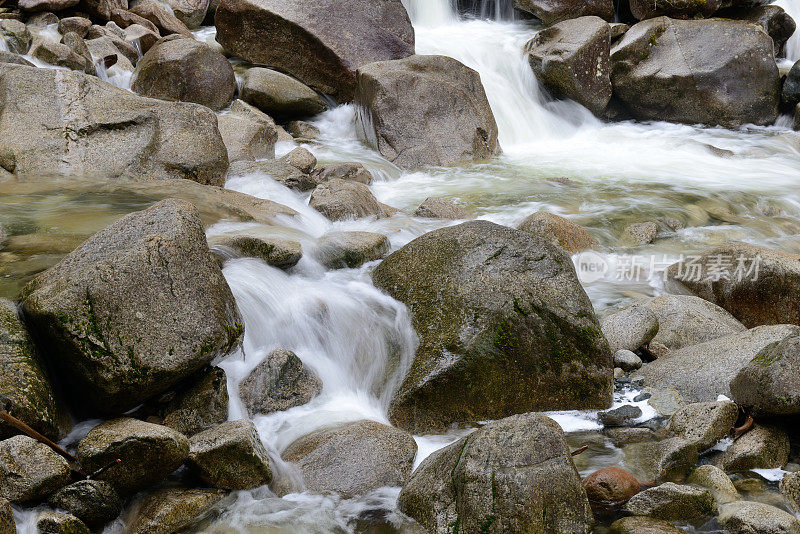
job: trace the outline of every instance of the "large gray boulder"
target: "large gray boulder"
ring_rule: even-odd
[[[356,268],[367,262],[378,260],[388,253],[391,249],[390,241],[385,235],[373,232],[351,231],[349,232],[327,232],[319,241],[316,256],[321,263],[330,269],[349,268]]]
[[[730,383],[732,398],[739,404],[750,408],[755,416],[783,416],[800,414],[800,337],[792,337],[775,344],[768,345],[740,370]]]
[[[300,438],[288,446],[282,454],[283,459],[298,465],[308,491],[315,492],[334,491],[346,496],[362,495],[379,488],[403,486],[410,475],[417,450],[417,444],[411,435],[399,429],[372,421],[364,420],[321,429]]]
[[[698,20],[676,20],[661,17],[641,22],[632,27],[612,50],[611,57],[612,69],[611,78],[615,94],[635,118],[642,120],[660,120],[693,124],[700,123],[713,126],[737,127],[749,123],[760,125],[772,124],[778,117],[780,78],[774,56],[772,39],[760,28],[748,22],[722,19]]]
[[[720,507],[718,521],[721,526],[733,534],[749,534],[753,533],[764,534],[800,534],[800,521],[792,515],[776,507],[766,504],[748,501],[728,503]]]
[[[265,359],[243,379],[239,386],[240,397],[248,412],[252,416],[286,410],[293,407],[304,405],[321,392],[322,388],[322,381],[311,371],[305,367],[300,359],[294,352],[280,349],[269,353]]]
[[[760,325],[783,324],[800,324],[800,255],[744,244],[737,244],[710,249],[690,264],[685,260],[670,266],[667,272],[668,283],[714,303],[725,309],[749,328]]]
[[[19,435],[0,442],[0,498],[18,504],[32,504],[45,498],[50,494],[69,483],[71,473],[69,463],[49,447],[27,436]]]
[[[45,510],[38,514],[36,521],[36,529],[39,534],[91,534],[89,528],[78,518],[70,514],[48,510]]]
[[[379,203],[370,190],[368,186],[362,183],[339,179],[333,179],[323,183],[314,190],[311,196],[309,205],[331,220],[336,221],[369,217],[381,218],[386,216],[383,206]]]
[[[227,354],[240,343],[243,333],[242,321],[231,292],[207,245],[203,225],[194,206],[184,201],[168,199],[140,212],[131,213],[92,237],[58,264],[35,278],[23,291],[23,310],[40,339],[58,355],[53,361],[67,379],[72,393],[85,401],[92,410],[108,413],[124,411],[163,391],[207,365],[216,357]]]
[[[227,422],[193,436],[190,441],[190,450],[189,465],[205,483],[217,488],[236,490],[250,489],[268,484],[272,479],[271,461],[253,423],[249,420],[236,420]]]
[[[254,67],[246,71],[241,92],[241,99],[279,121],[283,121],[305,117],[313,116],[327,109],[327,104],[317,93],[304,84],[293,78],[275,70],[266,68]]]
[[[572,19],[584,16],[596,16],[608,21],[614,21],[614,0],[513,0],[513,6],[519,10],[534,15],[547,25],[555,24],[564,20]]]
[[[781,7],[774,5],[763,5],[759,6],[747,6],[742,8],[726,10],[716,16],[748,21],[760,25],[772,38],[775,44],[775,50],[776,56],[782,56],[786,42],[794,35],[797,27],[796,21]]]
[[[125,417],[104,422],[94,428],[78,443],[77,456],[81,465],[87,472],[91,473],[108,466],[117,459],[122,460],[105,471],[97,478],[111,484],[118,493],[126,496],[153,485],[180,467],[189,456],[189,441],[184,435],[164,426]]]
[[[137,63],[131,87],[135,92],[148,97],[171,101],[191,102],[204,105],[217,111],[227,107],[232,101],[237,88],[233,69],[227,58],[210,46],[190,38],[177,35],[164,38],[153,46],[148,51]]]
[[[182,22],[173,14],[164,9],[161,3],[154,1],[146,1],[138,3],[130,9],[130,12],[149,21],[158,28],[160,35],[165,36],[173,34],[179,34],[187,36],[192,36],[191,32],[186,25]]]
[[[657,483],[666,482],[682,482],[693,467],[697,464],[699,452],[696,443],[679,436],[660,441],[632,443],[623,447],[626,463],[638,480]]]
[[[456,442],[435,452],[424,460],[401,491],[398,502],[400,510],[420,523],[427,532],[438,534],[457,532],[528,532],[589,533],[593,520],[588,500],[573,462],[561,428],[553,420],[538,414],[531,413],[514,416],[491,423]]]
[[[373,272],[374,284],[408,306],[420,343],[412,367],[391,404],[390,417],[396,425],[414,432],[441,429],[455,422],[481,421],[537,410],[604,408],[610,405],[613,378],[611,354],[588,298],[578,280],[571,260],[563,251],[540,237],[485,221],[473,221],[427,233],[386,258]]]
[[[56,398],[43,362],[35,349],[32,341],[14,303],[5,299],[0,299],[0,405],[2,409],[52,440],[57,441],[64,437],[71,427],[71,423],[60,401]],[[0,422],[0,439],[8,438],[20,432]]]
[[[414,168],[430,165],[451,165],[490,158],[500,152],[497,126],[478,73],[454,59],[444,56],[416,55],[400,60],[376,62],[359,68],[355,100],[361,108],[358,118],[360,131],[369,144],[395,165],[405,168]]]
[[[0,22],[0,37],[4,38],[9,52],[23,55],[29,52],[32,42],[32,36],[25,24],[18,20],[12,19],[2,19]]]
[[[686,295],[671,295],[667,294],[633,305],[648,310],[654,314],[658,321],[658,330],[649,342],[662,345],[670,350],[676,350],[733,334],[746,331],[746,327],[728,312],[708,301],[697,297]]]
[[[60,70],[1,65],[0,70],[0,107],[3,111],[0,121],[0,166],[17,175],[36,175],[90,176],[98,178],[123,178],[139,180],[186,178],[205,184],[222,185],[228,164],[224,146],[216,125],[216,117],[209,109],[193,104],[169,103],[143,98],[82,73]]]
[[[526,52],[529,56],[529,62],[537,78],[556,96],[562,96],[576,101],[596,114],[603,113],[613,95],[610,76],[610,27],[607,22],[597,16],[586,16],[561,22],[539,32],[526,46]]]
[[[729,383],[762,349],[769,345],[800,334],[800,328],[793,325],[775,325],[755,328],[738,334],[734,334],[678,350],[643,367],[634,374],[644,378],[645,385],[663,389],[673,388],[679,392],[687,402],[715,401],[720,394],[731,397]]]
[[[289,74],[320,93],[331,95],[339,102],[352,101],[356,83],[355,71],[367,63],[404,58],[414,53],[414,31],[401,0],[351,0],[345,7],[337,0],[318,0],[311,2],[300,0],[221,0],[216,11],[215,20],[217,39],[227,51],[252,63],[268,66]]]

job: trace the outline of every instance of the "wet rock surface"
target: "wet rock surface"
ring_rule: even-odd
[[[475,221],[427,233],[384,259],[373,273],[374,283],[408,306],[421,343],[411,369],[392,403],[390,417],[395,424],[414,431],[442,428],[454,422],[492,419],[513,413],[539,409],[605,407],[610,403],[612,357],[590,304],[578,281],[569,257],[554,245],[531,234],[483,221]]]
[[[403,486],[408,479],[418,447],[411,435],[398,429],[372,421],[359,421],[316,431],[300,438],[288,446],[282,455],[283,459],[299,466],[306,488],[312,492],[334,491],[347,496],[361,495],[384,486]]]

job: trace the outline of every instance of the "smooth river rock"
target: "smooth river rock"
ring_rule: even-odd
[[[40,339],[59,355],[52,361],[69,381],[70,390],[93,410],[104,413],[120,413],[163,391],[207,365],[216,357],[227,354],[241,342],[243,327],[236,303],[219,267],[209,251],[202,222],[195,207],[186,201],[167,199],[143,211],[129,214],[95,235],[53,267],[41,274],[23,289],[23,310]]]
[[[355,90],[357,69],[371,62],[399,59],[414,54],[414,31],[401,0],[349,0],[345,8],[338,0],[317,0],[310,2],[303,0],[221,0],[216,11],[215,20],[217,39],[228,52],[252,63],[268,66],[289,74],[320,93],[331,95],[340,103],[352,100]]]
[[[205,483],[217,488],[235,490],[251,489],[268,484],[272,479],[271,462],[255,427],[251,420],[235,420],[229,421],[193,436],[190,441],[189,465]]]
[[[555,245],[560,247],[569,253],[573,254],[596,247],[598,243],[585,229],[565,218],[551,213],[539,211],[530,215],[523,220],[517,228],[543,237]],[[452,218],[466,218],[466,214],[462,217],[449,217]]]
[[[345,496],[361,495],[382,487],[403,486],[410,475],[418,446],[411,435],[396,428],[372,421],[365,420],[322,429],[302,437],[289,445],[282,454],[284,460],[295,463],[299,466],[307,490],[313,492],[335,491]]]
[[[126,525],[125,534],[171,534],[182,531],[203,518],[215,504],[225,497],[227,491],[216,489],[194,488],[164,488],[147,495],[139,502],[134,505],[129,521]]]
[[[126,496],[153,485],[180,467],[189,456],[189,442],[185,436],[167,427],[130,418],[124,417],[105,422],[95,427],[78,443],[77,456],[83,468],[91,473],[107,466],[117,459],[122,460],[101,474],[98,478],[111,484],[121,495]]]
[[[395,165],[404,168],[415,168],[432,165],[453,165],[489,158],[500,153],[497,126],[478,73],[453,58],[434,55],[416,55],[400,60],[376,62],[359,68],[355,100],[360,108],[358,118],[359,132],[369,144]]]
[[[473,221],[427,233],[384,259],[373,273],[374,284],[408,306],[420,341],[413,365],[392,402],[389,416],[396,425],[414,432],[446,428],[451,423],[488,420],[535,410],[603,408],[610,406],[613,379],[611,354],[589,299],[577,279],[574,267],[567,253],[538,236],[485,221]]]
[[[141,95],[162,100],[197,103],[218,111],[228,106],[232,101],[237,88],[233,69],[227,58],[209,45],[184,36],[177,35],[164,38],[149,49],[145,55],[138,61],[133,76],[131,89]]]
[[[455,532],[541,532],[588,534],[593,521],[590,507],[561,428],[552,420],[539,414],[527,413],[493,422],[452,444],[433,453],[424,460],[401,491],[398,501],[400,511],[416,520],[431,534],[448,534]]]
[[[239,392],[241,400],[251,417],[260,414],[267,414],[288,409],[306,404],[321,392],[323,383],[314,373],[304,366],[299,357],[292,351],[279,349],[272,352],[242,380],[239,386]]]

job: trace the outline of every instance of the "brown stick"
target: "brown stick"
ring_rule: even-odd
[[[95,479],[108,470],[118,464],[121,463],[121,459],[115,459],[106,465],[102,467],[96,471],[90,474],[85,478],[89,479]]]
[[[571,451],[571,456],[576,456],[588,450],[589,446],[590,445],[585,445],[581,447],[572,452]]]
[[[24,433],[30,437],[48,446],[60,455],[69,461],[78,464],[78,459],[47,438],[7,412],[0,410],[0,420],[4,421],[11,426]]]
[[[731,437],[735,440],[737,439],[749,431],[752,427],[754,423],[754,419],[751,415],[747,414],[747,418],[743,424],[738,427],[734,427],[731,431]]]

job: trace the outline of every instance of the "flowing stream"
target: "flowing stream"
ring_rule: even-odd
[[[604,123],[574,102],[556,101],[539,86],[521,50],[538,29],[530,22],[513,20],[507,1],[476,2],[483,17],[459,17],[448,0],[404,0],[416,30],[417,53],[450,55],[479,72],[497,121],[503,155],[488,163],[404,173],[361,142],[356,135],[356,110],[351,104],[335,108],[314,119],[323,134],[317,143],[305,145],[323,162],[359,161],[372,171],[376,179],[371,188],[379,200],[410,213],[428,196],[442,196],[458,201],[477,217],[513,226],[537,209],[558,213],[588,228],[601,244],[601,256],[609,265],[608,275],[585,286],[600,315],[639,296],[658,294],[659,277],[624,277],[621,268],[636,259],[652,266],[732,239],[800,252],[800,194],[796,186],[800,173],[800,136],[788,128],[788,116],[773,127],[747,127],[736,131],[661,123]],[[238,396],[238,384],[272,349],[292,349],[323,381],[323,393],[308,405],[253,420],[276,463],[276,492],[293,492],[282,499],[266,488],[233,494],[220,504],[220,515],[203,527],[204,532],[270,533],[413,532],[396,512],[397,488],[386,488],[355,500],[303,494],[301,477],[280,460],[280,452],[297,437],[329,424],[367,418],[387,423],[387,406],[412,361],[417,342],[406,308],[372,286],[368,273],[374,265],[328,272],[313,256],[318,238],[331,230],[364,230],[388,234],[393,250],[444,223],[401,214],[388,219],[331,223],[308,206],[308,195],[291,192],[267,176],[255,175],[229,180],[226,187],[286,204],[301,215],[271,228],[223,221],[210,227],[209,235],[256,231],[301,241],[305,254],[299,265],[287,273],[251,259],[230,260],[223,269],[244,317],[246,330],[243,350],[220,363],[228,375],[232,420],[246,416]],[[620,452],[596,432],[600,427],[591,411],[550,414],[566,429],[571,444],[592,443],[591,449],[578,462],[583,474],[608,465],[625,465]],[[627,224],[670,217],[680,220],[687,228],[664,236],[654,244],[630,250],[617,245],[618,236]],[[464,435],[463,431],[443,436],[416,436],[420,449],[417,464],[428,454]],[[398,530],[363,530],[363,521],[378,514]],[[800,1],[778,0],[780,4],[800,22]],[[788,58],[800,60],[800,32],[787,46]],[[25,532],[33,532],[33,511],[18,513]],[[29,209],[26,218],[53,216],[43,208],[44,214]],[[123,520],[106,528],[107,533],[121,532]],[[278,154],[290,151],[293,142],[278,145]],[[640,402],[647,418],[654,415],[645,402]],[[630,396],[620,396],[616,401],[631,403]]]

